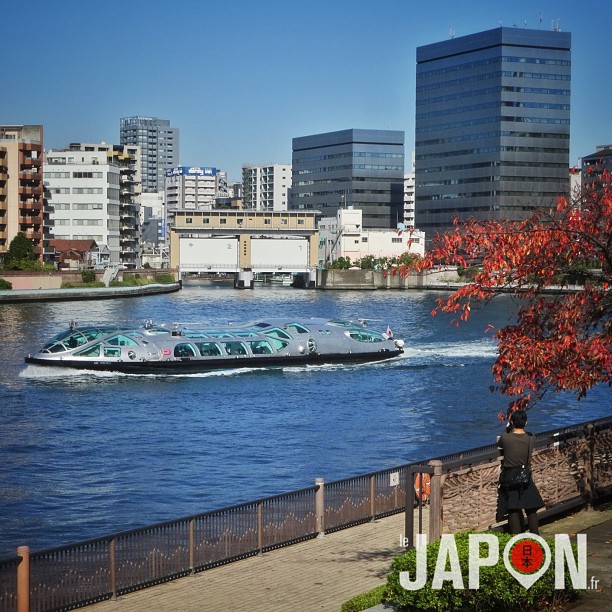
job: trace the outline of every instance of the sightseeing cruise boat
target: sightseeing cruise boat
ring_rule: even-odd
[[[140,374],[145,373],[160,373],[179,374],[204,372],[223,369],[294,366],[368,362],[390,359],[403,353],[403,340],[394,339],[390,327],[384,332],[371,330],[363,319],[358,322],[330,320],[320,318],[302,319],[288,319],[272,318],[239,325],[235,324],[217,325],[186,323],[156,324],[149,320],[141,324],[102,324],[80,325],[72,322],[69,327],[49,340],[39,352],[24,359],[26,363],[35,365]]]

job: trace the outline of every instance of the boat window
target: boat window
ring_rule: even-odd
[[[193,338],[208,338],[209,336],[205,332],[197,330],[183,330],[182,334],[184,337]]]
[[[244,331],[236,331],[232,334],[236,337],[246,337],[244,338],[252,337],[256,337],[260,334],[254,333],[256,332]]]
[[[178,343],[174,348],[174,356],[179,358],[186,357],[194,357],[196,354],[195,350],[191,344],[185,343]]]
[[[272,354],[273,352],[272,348],[269,342],[265,341],[250,341],[249,344],[253,355],[259,355]]]
[[[291,335],[285,331],[279,328],[275,327],[264,331],[264,335],[271,337],[283,339],[290,340],[292,339]]]
[[[229,355],[248,355],[247,350],[245,345],[241,342],[224,342],[223,345],[225,352]]]
[[[121,348],[117,347],[104,347],[104,357],[121,357]]]
[[[280,352],[288,346],[289,344],[288,342],[275,338],[270,338],[270,341],[274,348],[277,352]]]
[[[349,321],[342,321],[337,320],[333,321],[328,321],[327,324],[331,326],[338,327],[353,327],[356,325],[355,324]]]
[[[285,326],[289,329],[291,329],[300,334],[310,333],[310,330],[304,326],[298,323],[292,323]]]
[[[75,353],[75,356],[92,357],[100,357],[101,351],[102,343],[97,343],[83,350],[82,350]]]
[[[106,340],[107,343],[114,346],[138,346],[138,343],[134,340],[126,335],[122,334],[117,335],[112,337]]]
[[[60,342],[57,342],[53,343],[49,343],[43,348],[42,352],[55,353],[63,352],[67,350],[67,347],[65,346]]]
[[[358,329],[354,329],[352,330],[347,330],[345,333],[351,338],[358,341],[363,342],[382,342],[386,340],[383,335],[377,332],[370,331]]]
[[[201,356],[207,357],[216,356],[222,355],[222,352],[218,344],[213,342],[202,342],[197,345]]]
[[[214,331],[209,332],[209,334],[210,338],[230,338],[234,337],[232,333],[226,332]]]
[[[76,348],[85,344],[89,341],[80,331],[74,331],[68,335],[63,338],[62,343],[69,349]]]
[[[131,331],[133,332],[127,332],[126,335],[132,338],[138,339],[139,340],[144,338],[143,334],[140,334],[142,333],[135,331]]]

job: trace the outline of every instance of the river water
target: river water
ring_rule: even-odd
[[[241,291],[215,284],[204,284],[166,295],[108,300],[0,305],[0,558],[13,555],[18,544],[37,550],[66,544],[310,486],[316,477],[334,480],[491,443],[502,428],[496,416],[507,400],[488,391],[497,347],[484,329],[510,322],[516,307],[510,296],[500,296],[457,329],[447,315],[429,316],[439,293],[408,291],[337,292],[265,287]],[[285,315],[376,319],[370,326],[385,330],[387,325],[406,342],[405,355],[392,361],[370,365],[252,370],[182,376],[146,376],[70,372],[25,365],[22,359],[73,320],[114,322],[128,320],[238,322],[264,317]],[[610,389],[600,387],[579,402],[568,396],[552,396],[531,412],[529,429],[538,432],[611,414]]]

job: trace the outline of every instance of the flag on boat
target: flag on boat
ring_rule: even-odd
[[[387,326],[386,334],[390,339],[393,338],[393,333],[390,327],[390,325]]]

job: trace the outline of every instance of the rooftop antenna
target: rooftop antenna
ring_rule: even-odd
[[[449,31],[450,38],[453,39],[454,39],[455,35],[455,31],[454,27],[451,27]]]
[[[555,20],[552,20],[552,30],[556,32],[560,32],[560,19]]]
[[[543,12],[540,12],[539,17],[539,29],[541,29],[543,18]]]

